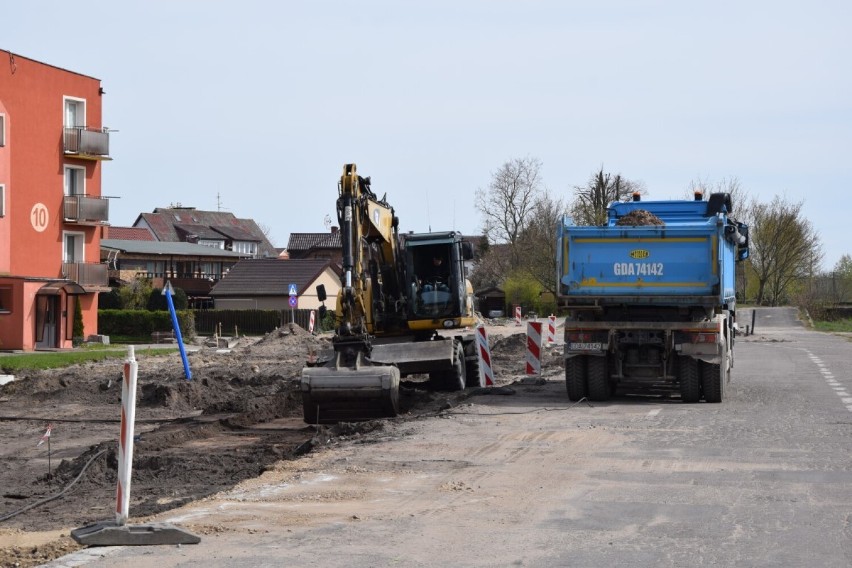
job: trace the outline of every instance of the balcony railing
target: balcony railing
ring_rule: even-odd
[[[64,127],[63,146],[64,152],[78,157],[90,159],[109,159],[109,133],[102,129],[93,129],[82,127]]]
[[[109,202],[106,198],[81,195],[64,196],[64,203],[63,208],[65,221],[80,224],[92,224],[96,225],[107,224],[109,217]]]
[[[67,262],[62,264],[62,273],[64,278],[74,281],[85,288],[104,288],[108,286],[108,265],[99,263],[71,262]]]
[[[155,286],[160,287],[164,286],[166,281],[169,281],[174,288],[180,288],[190,296],[208,295],[213,286],[222,277],[218,275],[206,274],[194,274],[182,273],[171,271],[164,272],[138,272],[136,276],[151,279]]]

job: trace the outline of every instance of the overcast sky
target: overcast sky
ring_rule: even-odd
[[[177,203],[205,210],[225,210],[267,226],[275,246],[286,246],[290,232],[323,232],[326,215],[333,217],[338,182],[344,163],[357,163],[359,174],[372,177],[374,191],[394,205],[403,231],[449,230],[478,235],[483,222],[474,205],[474,194],[505,161],[521,157],[539,158],[547,190],[566,197],[600,168],[646,185],[649,199],[681,198],[694,180],[712,185],[735,177],[747,193],[767,202],[777,195],[799,202],[822,238],[826,269],[851,250],[848,234],[852,210],[852,3],[845,1],[542,1],[388,0],[274,2],[168,1],[123,2],[92,0],[76,5],[55,1],[5,3],[1,49],[98,78],[105,89],[103,123],[111,128],[111,161],[103,164],[103,193],[111,196],[110,223],[129,227],[140,213]]]

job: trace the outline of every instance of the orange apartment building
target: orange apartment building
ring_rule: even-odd
[[[97,294],[108,289],[107,265],[100,263],[100,230],[108,221],[108,201],[102,197],[101,162],[109,159],[109,134],[102,124],[102,88],[98,79],[43,63],[6,51],[0,51],[0,350],[62,349],[71,347],[76,303],[82,308],[84,338],[97,333]]]

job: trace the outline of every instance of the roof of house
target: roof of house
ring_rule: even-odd
[[[213,240],[224,241],[224,235],[207,226],[198,224],[175,224],[174,226],[176,234],[183,240],[190,236],[205,240]]]
[[[154,241],[155,239],[148,229],[141,227],[122,227],[110,226],[107,233],[109,239],[124,240],[149,241]]]
[[[291,233],[289,239],[287,249],[289,251],[304,252],[315,249],[334,249],[339,250],[342,248],[340,231],[326,233]]]
[[[241,259],[251,255],[229,251],[192,243],[181,242],[144,241],[116,239],[101,239],[100,243],[101,249],[116,250],[125,254],[166,255],[174,256],[211,257]]]
[[[312,283],[328,268],[336,269],[328,259],[292,259],[288,260],[272,259],[247,259],[239,262],[212,288],[210,295],[214,297],[233,296],[288,296],[290,283],[296,284],[298,295],[304,294]]]
[[[239,219],[233,213],[218,211],[204,211],[189,207],[175,207],[171,208],[155,208],[152,213],[141,213],[133,225],[138,227],[142,221],[160,242],[180,242],[187,233],[206,238],[221,240],[223,235],[227,239],[259,242],[259,255],[274,258],[277,254],[274,248],[255,221],[251,219]],[[204,235],[210,234],[215,236],[201,236],[201,227],[205,228]],[[207,233],[211,229],[216,233]]]

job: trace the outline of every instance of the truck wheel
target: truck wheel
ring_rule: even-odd
[[[681,400],[686,403],[695,403],[699,401],[701,397],[701,382],[699,377],[698,364],[698,360],[685,356],[678,357],[678,376],[680,384]]]
[[[587,392],[585,380],[586,356],[575,356],[565,360],[565,370],[566,386],[569,400],[573,402],[579,401],[586,396]]]
[[[610,399],[610,391],[609,378],[607,372],[607,361],[605,357],[590,356],[587,361],[588,377],[588,395],[590,400],[602,402]]]
[[[701,384],[703,391],[705,400],[709,403],[718,403],[722,402],[724,395],[724,381],[722,375],[722,366],[718,364],[711,364],[703,362],[700,364],[701,372]]]

